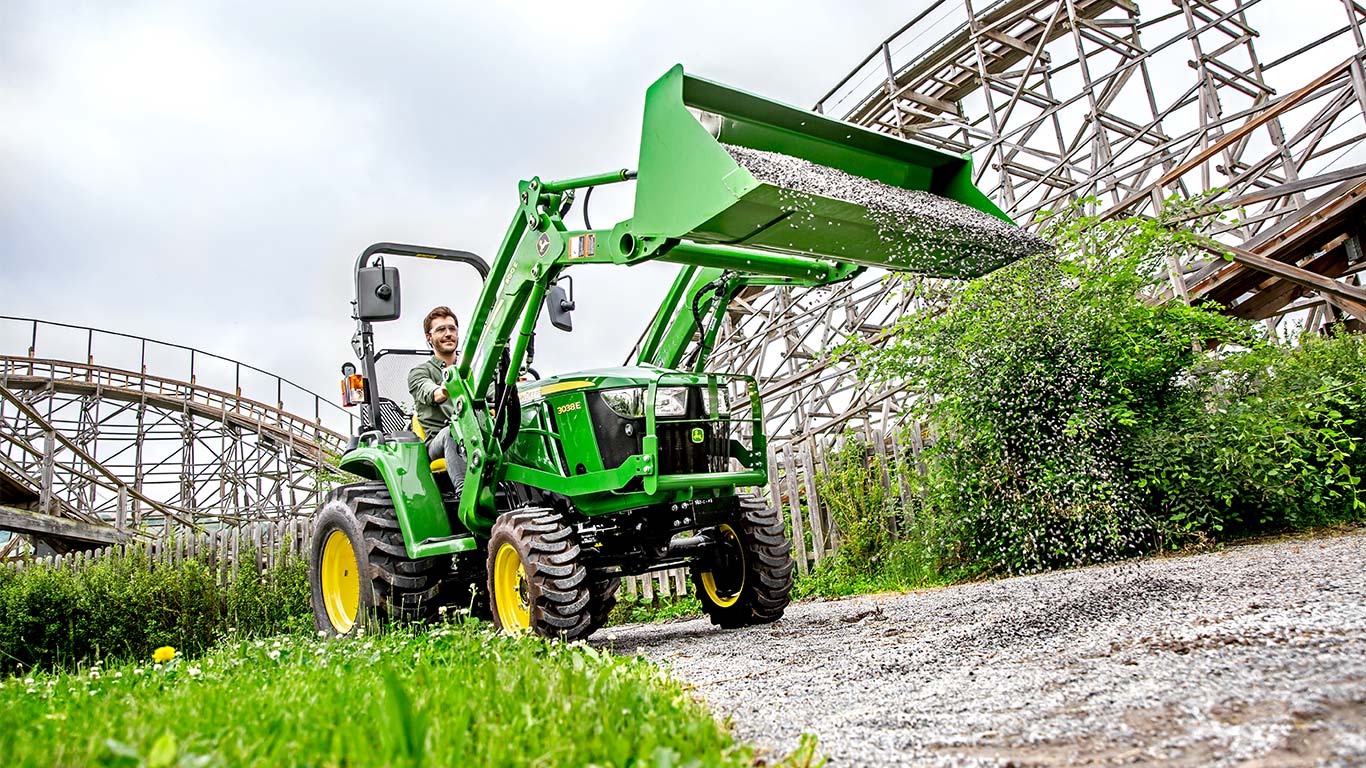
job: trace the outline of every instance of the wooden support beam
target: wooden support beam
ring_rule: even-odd
[[[1259,320],[1268,318],[1274,315],[1282,308],[1304,295],[1309,290],[1304,286],[1273,278],[1270,285],[1259,288],[1254,296],[1229,308],[1229,313],[1237,316]],[[1332,278],[1338,278],[1347,267],[1345,249],[1333,249],[1303,265],[1303,268],[1310,272]]]
[[[77,548],[121,543],[128,538],[111,526],[86,523],[0,504],[0,529],[36,536],[46,540],[57,539]]]
[[[1171,169],[1158,179],[1104,212],[1100,218],[1104,220],[1117,217],[1133,205],[1146,199],[1152,191],[1161,189],[1203,164],[1231,145],[1300,103],[1325,85],[1344,74],[1355,57],[1352,57],[1333,67],[1306,85],[1262,111],[1243,125],[1224,135],[1184,162]]]
[[[0,385],[0,397],[8,401],[13,405],[36,426],[44,430],[45,438],[45,473],[42,479],[43,484],[39,491],[44,494],[40,504],[46,509],[53,503],[50,494],[52,478],[48,463],[53,451],[53,441],[60,442],[64,448],[85,462],[93,470],[104,476],[109,482],[109,486],[116,489],[126,484],[115,474],[106,468],[77,445],[55,429],[48,421],[29,406],[4,385]],[[193,521],[167,506],[148,498],[134,489],[131,494],[167,516],[191,526],[197,528]]]
[[[1366,321],[1366,289],[1345,284],[1328,277],[1233,246],[1217,246],[1206,246],[1213,252],[1226,251],[1234,261],[1290,282],[1319,292],[1340,308],[1361,320]]]
[[[1351,180],[1366,176],[1366,163],[1315,176],[1277,185],[1269,188],[1230,199],[1219,201],[1222,206],[1234,208],[1268,200],[1272,200],[1319,187]]]

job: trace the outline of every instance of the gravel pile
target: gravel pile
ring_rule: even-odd
[[[1019,766],[1045,765],[1312,766],[1366,765],[1366,530],[1339,537],[1248,546],[1192,557],[1150,560],[919,592],[797,604],[774,626],[720,631],[700,619],[662,625],[632,625],[598,633],[594,641],[656,660],[688,684],[721,716],[732,719],[737,736],[780,754],[795,748],[802,732],[815,733],[830,765]]]
[[[966,277],[981,275],[1027,256],[1052,250],[1051,244],[1043,238],[986,213],[938,195],[896,187],[788,155],[730,145],[723,145],[733,158],[759,181],[782,188],[793,209],[805,212],[795,225],[818,221],[808,198],[811,194],[867,207],[869,221],[884,249],[888,267],[939,276]]]

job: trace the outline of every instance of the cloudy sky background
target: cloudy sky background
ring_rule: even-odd
[[[330,396],[339,364],[349,358],[351,270],[355,255],[371,242],[389,240],[469,249],[491,258],[514,209],[517,179],[567,177],[635,164],[644,91],[651,82],[678,61],[692,73],[806,107],[927,2],[451,3],[80,3],[2,0],[0,13],[0,313],[87,325],[189,345],[265,368]],[[537,368],[549,372],[620,363],[647,321],[676,267],[649,264],[629,271],[576,269],[577,331],[569,337],[542,324]],[[472,269],[404,260],[404,320],[385,329],[381,341],[392,346],[421,346],[420,317],[434,303],[449,303],[465,318],[477,291]],[[595,192],[592,216],[598,227],[629,215],[630,184]],[[28,341],[0,323],[0,352],[21,354]],[[1260,27],[1281,16],[1294,27],[1291,2],[1269,0]],[[40,353],[75,343],[55,336],[40,339]],[[1342,6],[1333,0],[1305,0],[1325,7],[1340,24]]]
[[[678,61],[698,74],[796,104],[809,105],[915,10],[904,3],[727,2],[689,3],[69,3],[5,0],[0,12],[0,314],[37,317],[149,336],[243,360],[329,394],[348,351],[351,263],[368,243],[389,240],[469,249],[491,258],[514,209],[516,181],[535,175],[551,179],[635,165],[644,92],[651,82]],[[570,337],[547,327],[541,333],[538,368],[552,370],[619,363],[643,327],[675,268],[657,264],[630,272],[577,270],[578,328]],[[420,346],[420,316],[436,302],[467,312],[475,297],[472,269],[404,262],[404,317],[383,339],[393,345]],[[592,216],[599,226],[629,214],[629,184],[625,194],[594,193]]]

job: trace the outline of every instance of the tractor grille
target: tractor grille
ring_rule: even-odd
[[[730,458],[726,436],[727,422],[688,419],[679,421],[657,421],[659,470],[660,474],[687,474],[724,472],[728,470]],[[693,429],[702,429],[702,442],[694,442]]]
[[[728,471],[730,462],[728,435],[730,424],[728,419],[714,421],[707,418],[707,410],[705,402],[706,390],[700,387],[689,387],[687,399],[686,416],[676,419],[659,419],[656,423],[656,433],[658,437],[659,474],[690,474]],[[693,432],[701,429],[701,441],[695,441]]]
[[[710,419],[706,402],[707,387],[689,387],[685,414],[680,417],[659,417],[655,424],[657,440],[657,472],[662,475],[721,473],[735,471],[731,447],[734,439],[747,451],[753,443],[746,430],[753,418],[747,402],[742,401],[741,410],[727,413],[723,409],[719,418]],[[620,466],[629,456],[641,453],[646,424],[645,418],[625,419],[614,412],[597,391],[586,395],[587,406],[604,469],[612,469]]]

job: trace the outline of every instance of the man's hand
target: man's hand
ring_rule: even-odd
[[[440,403],[445,402],[449,399],[449,395],[447,391],[444,387],[439,387],[433,394],[433,399],[434,403]]]

